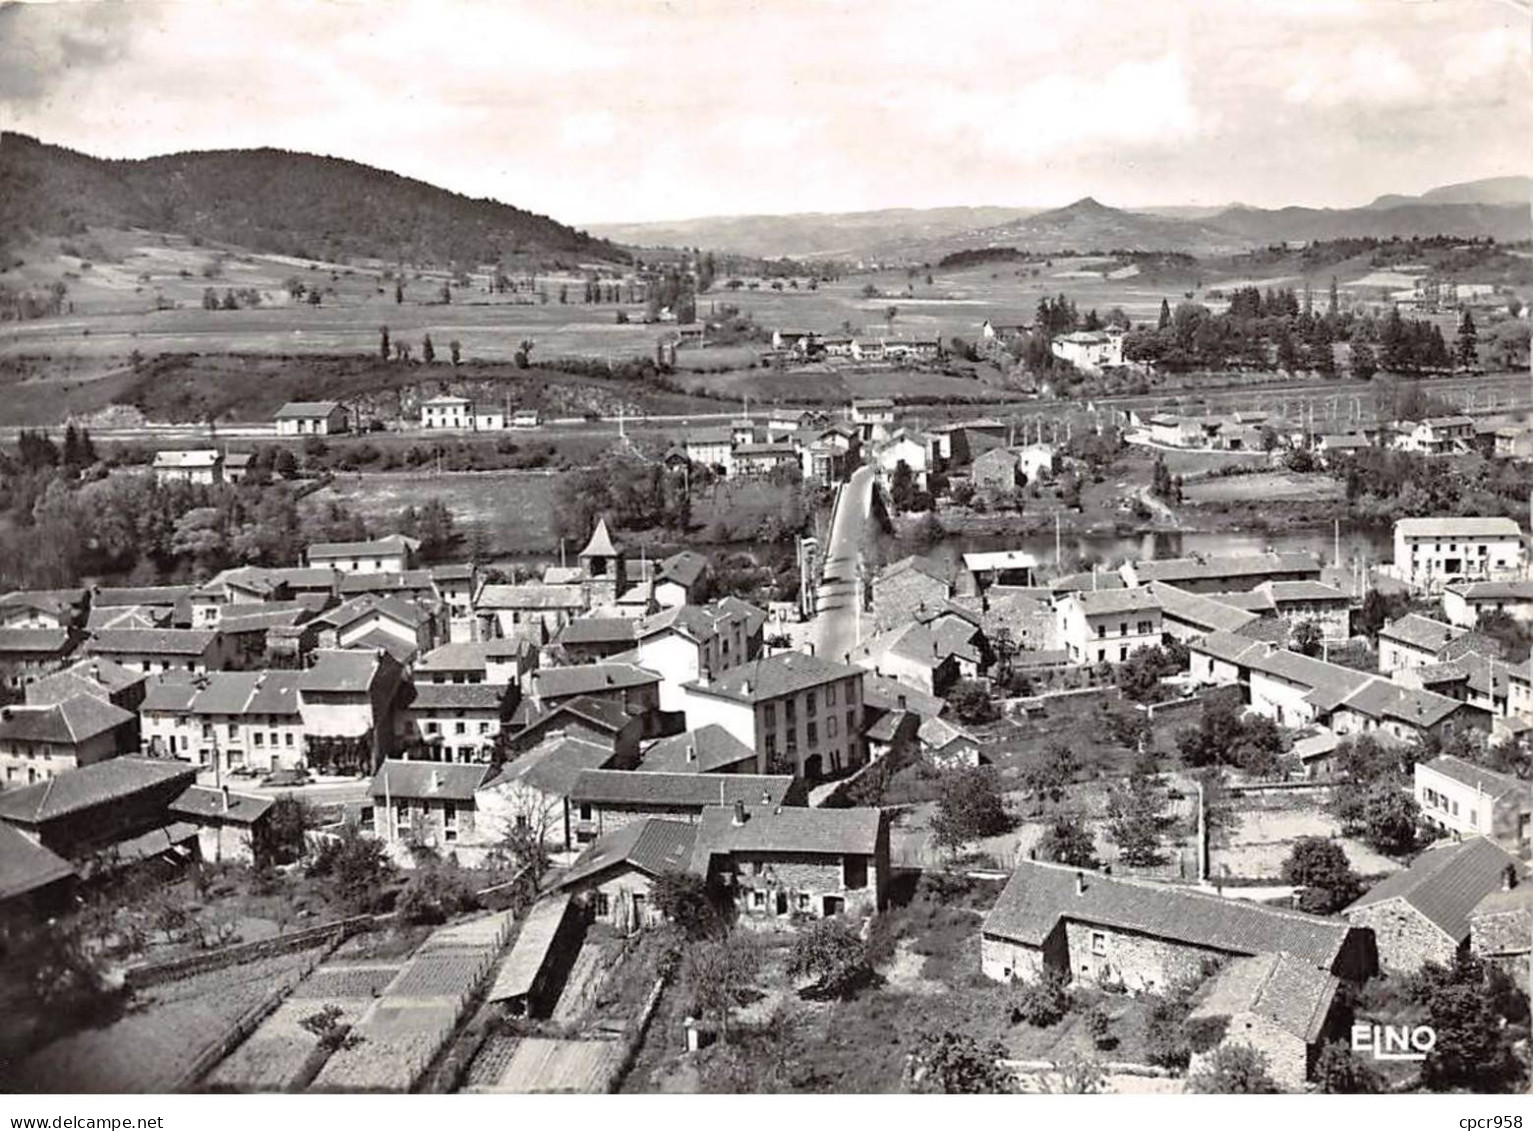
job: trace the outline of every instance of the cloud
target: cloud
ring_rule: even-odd
[[[0,103],[33,103],[43,99],[68,80],[123,57],[127,48],[129,17],[125,5],[117,2],[90,4],[0,4]]]

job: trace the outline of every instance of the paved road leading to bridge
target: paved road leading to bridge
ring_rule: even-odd
[[[864,548],[871,534],[874,469],[865,465],[854,473],[842,493],[827,546],[821,585],[817,591],[817,615],[811,636],[818,656],[841,661],[859,641],[866,627],[866,620],[861,611],[859,573]]]

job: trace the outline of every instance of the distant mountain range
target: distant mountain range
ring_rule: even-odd
[[[1533,181],[1525,177],[1502,177],[1437,188],[1418,196],[1384,195],[1365,207],[1338,209],[1175,206],[1116,209],[1088,197],[1060,209],[995,208],[902,210],[840,214],[722,217],[653,224],[592,225],[593,232],[622,243],[640,246],[696,246],[760,256],[820,256],[932,262],[953,250],[1007,245],[1024,251],[1171,250],[1200,254],[1224,254],[1289,241],[1366,237],[1454,235],[1511,242],[1533,238]]]
[[[79,234],[85,227],[144,228],[308,259],[372,258],[432,266],[473,265],[499,261],[517,265],[627,260],[626,250],[546,217],[494,201],[471,198],[356,162],[272,149],[193,152],[136,160],[101,160],[13,132],[0,133],[0,247],[38,236]]]

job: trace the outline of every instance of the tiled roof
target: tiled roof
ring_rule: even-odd
[[[112,704],[106,699],[94,695],[80,694],[53,705],[39,706],[13,706],[0,709],[0,739],[75,745],[114,730],[133,720],[134,714]]]
[[[1429,538],[1514,538],[1520,535],[1518,524],[1510,518],[1461,516],[1455,517],[1411,518],[1396,520],[1395,533],[1406,537]]]
[[[344,649],[322,649],[316,651],[313,665],[301,673],[299,686],[302,691],[355,693],[366,692],[380,673],[383,663],[378,652]]]
[[[435,585],[427,569],[412,569],[395,572],[351,572],[340,574],[336,587],[343,598],[367,594],[399,594],[406,597],[418,599],[435,596]]]
[[[1306,551],[1223,556],[1202,556],[1134,562],[1133,568],[1140,585],[1155,580],[1171,583],[1182,581],[1236,577],[1260,578],[1273,573],[1312,572],[1318,575],[1321,564],[1316,556]]]
[[[930,717],[923,720],[917,732],[918,741],[929,750],[941,750],[954,742],[962,741],[978,745],[978,739],[970,732],[958,724],[940,717]]]
[[[313,618],[311,611],[297,602],[281,603],[281,607],[252,605],[247,612],[241,605],[227,606],[219,621],[219,631],[232,634],[261,631],[275,627],[287,627],[301,625]]]
[[[1265,643],[1225,632],[1212,632],[1188,643],[1189,651],[1209,655],[1226,662],[1239,665],[1249,664],[1256,658],[1266,655],[1268,649]]]
[[[415,685],[408,707],[416,711],[449,710],[498,710],[507,698],[508,690],[505,686],[482,683],[421,683]]]
[[[1146,587],[1159,602],[1163,615],[1209,631],[1234,632],[1256,618],[1256,614],[1231,606],[1211,597],[1191,593],[1168,584],[1152,580]]]
[[[634,717],[628,714],[619,703],[582,696],[563,701],[539,714],[529,716],[519,736],[543,727],[564,715],[573,716],[614,734],[620,732],[632,722]]]
[[[767,619],[767,612],[737,597],[727,596],[714,602],[712,607],[721,613],[741,617],[745,622],[747,636],[753,636],[762,629]]]
[[[1341,706],[1376,719],[1390,718],[1428,729],[1464,706],[1460,701],[1431,691],[1405,687],[1384,679],[1373,679],[1342,700]]]
[[[1437,620],[1417,614],[1409,613],[1382,627],[1378,634],[1380,638],[1399,642],[1414,648],[1435,653],[1455,638],[1463,634],[1463,630]]]
[[[1460,783],[1477,789],[1495,800],[1521,796],[1526,803],[1530,789],[1530,783],[1512,776],[1478,766],[1452,755],[1441,755],[1429,762],[1417,764]]]
[[[170,627],[173,619],[173,609],[161,606],[111,606],[90,609],[85,626],[87,632],[93,634],[105,630],[118,628],[147,629]]]
[[[1370,673],[1362,672],[1284,649],[1276,649],[1247,661],[1253,669],[1310,688],[1348,689],[1348,693],[1379,677]]]
[[[1484,582],[1450,584],[1444,588],[1471,602],[1478,601],[1533,601],[1533,581],[1488,581]]]
[[[808,854],[875,854],[883,818],[878,808],[839,809],[745,805],[745,824],[735,825],[735,808],[731,805],[702,810],[691,870],[705,874],[711,856],[740,852],[787,855]]]
[[[953,569],[945,563],[933,558],[921,555],[910,555],[889,564],[877,574],[874,580],[875,587],[878,583],[887,582],[908,572],[913,572],[946,586],[951,586]]]
[[[325,418],[340,406],[337,402],[322,401],[318,402],[287,402],[274,415],[274,419],[298,419]]]
[[[487,584],[482,589],[475,608],[486,610],[555,609],[583,609],[587,603],[584,591],[580,585],[546,585],[536,584],[514,585]]]
[[[668,872],[681,872],[687,869],[692,855],[697,829],[694,823],[651,818],[632,822],[593,843],[556,885],[560,889],[568,888],[623,862],[656,877]]]
[[[1317,581],[1301,580],[1299,581],[1273,581],[1265,583],[1261,588],[1267,590],[1275,602],[1322,601],[1350,601],[1349,595],[1336,587]]]
[[[62,702],[80,694],[95,695],[104,698],[148,679],[144,674],[128,669],[106,658],[80,661],[66,669],[40,678],[27,685],[25,691],[27,705],[45,705]]]
[[[88,647],[93,653],[144,654],[200,656],[206,653],[215,641],[217,634],[215,630],[162,628],[158,629],[114,629],[102,630],[95,635]]]
[[[580,773],[569,794],[572,801],[602,805],[702,809],[709,806],[731,805],[737,799],[751,805],[781,805],[794,782],[791,775],[677,773],[592,769]]]
[[[182,601],[189,599],[195,587],[187,585],[166,586],[101,588],[94,591],[91,603],[93,608],[141,605],[171,607]]]
[[[743,702],[758,702],[790,694],[844,678],[862,679],[863,671],[860,667],[826,660],[822,657],[795,652],[785,652],[737,666],[705,685],[695,681],[685,686],[690,690]]]
[[[658,684],[662,680],[658,674],[632,664],[610,663],[596,663],[537,669],[531,675],[533,696],[539,699],[563,699],[571,696],[596,695],[612,691]]]
[[[521,658],[531,647],[527,642],[514,640],[496,640],[492,641],[457,642],[442,644],[421,656],[415,662],[414,669],[418,674],[442,671],[484,671],[490,659]]]
[[[68,629],[34,629],[0,628],[0,654],[59,654],[67,651],[71,643],[71,635]]]
[[[942,699],[893,678],[869,672],[865,674],[863,701],[868,708],[890,711],[908,710],[924,717],[934,717],[940,714],[946,705]]]
[[[665,559],[660,566],[659,579],[663,581],[672,581],[689,588],[696,584],[709,571],[709,561],[704,555],[691,551],[682,551]]]
[[[1062,920],[1101,924],[1202,948],[1240,955],[1254,955],[1270,951],[1286,951],[1321,969],[1330,969],[1351,931],[1347,924],[1291,911],[1274,909],[1247,900],[1229,899],[1192,889],[1085,872],[1083,893],[1077,890],[1078,869],[1033,861],[1020,863],[984,924],[983,933],[1039,947]]]
[[[1087,571],[1057,576],[1049,582],[1049,589],[1057,594],[1105,589],[1120,589],[1126,587],[1126,583],[1120,575],[1113,571]]]
[[[754,763],[757,758],[756,751],[718,724],[708,724],[697,729],[661,739],[645,750],[640,769],[646,772],[709,773],[748,761]]]
[[[483,785],[492,768],[489,764],[472,763],[468,764],[421,761],[386,760],[376,773],[369,788],[369,795],[375,799],[431,799],[472,801],[476,789]]]
[[[126,797],[161,784],[184,779],[185,784],[191,784],[196,774],[195,766],[177,761],[118,757],[65,772],[47,781],[12,790],[0,791],[0,818],[31,824],[53,819]]]
[[[1385,878],[1344,910],[1343,915],[1393,899],[1402,899],[1456,942],[1461,942],[1469,936],[1469,914],[1486,895],[1499,889],[1506,867],[1516,867],[1515,859],[1487,837],[1474,837],[1455,845],[1430,849],[1416,858],[1408,868]]]
[[[637,639],[643,640],[664,631],[674,630],[691,637],[694,641],[701,642],[711,639],[717,632],[720,621],[736,620],[737,614],[723,613],[713,606],[681,605],[668,608],[637,621],[634,634]]]
[[[275,803],[274,797],[229,792],[216,788],[192,785],[169,805],[170,812],[196,821],[214,819],[223,822],[250,825],[260,819]]]
[[[387,617],[404,626],[414,628],[427,618],[426,612],[413,602],[402,598],[364,594],[347,601],[319,618],[322,623],[341,629],[374,614]]]
[[[7,824],[0,822],[0,902],[21,896],[73,875],[75,870],[69,863]]]
[[[398,534],[392,534],[385,537],[370,541],[323,543],[314,543],[308,547],[307,558],[311,563],[316,559],[388,556],[399,554],[407,550],[412,552],[419,549],[420,541]]]
[[[553,796],[567,797],[584,771],[603,768],[615,758],[615,751],[609,746],[574,737],[556,736],[545,741],[504,766],[494,778],[485,783],[483,788],[492,789],[512,783],[523,784]]]
[[[1268,1018],[1284,1030],[1308,1044],[1320,1040],[1340,983],[1336,976],[1292,955],[1270,952],[1231,960],[1204,987],[1190,1016],[1195,1018],[1250,1013]]]
[[[1135,612],[1160,610],[1160,601],[1148,587],[1118,589],[1086,590],[1073,593],[1066,600],[1076,600],[1087,616],[1116,615]]]
[[[632,617],[587,617],[569,620],[554,638],[556,643],[565,645],[594,644],[627,644],[634,640],[636,633],[636,622]]]

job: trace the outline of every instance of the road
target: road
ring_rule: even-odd
[[[862,557],[872,513],[874,470],[870,465],[857,469],[843,490],[828,542],[820,586],[817,591],[817,613],[811,636],[816,654],[829,659],[842,660],[859,641],[863,627],[860,594],[860,576]]]

